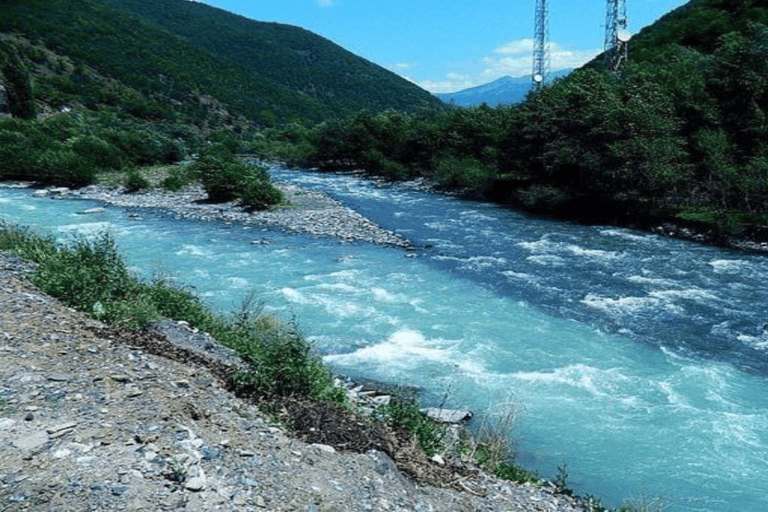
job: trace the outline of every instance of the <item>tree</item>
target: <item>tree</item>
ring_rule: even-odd
[[[0,42],[0,73],[4,78],[7,95],[9,112],[14,117],[25,119],[34,119],[36,115],[36,108],[29,73],[23,60],[13,44],[6,42]]]

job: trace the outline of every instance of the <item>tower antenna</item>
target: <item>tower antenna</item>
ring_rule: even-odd
[[[549,73],[550,61],[548,10],[547,0],[536,0],[535,15],[534,42],[533,59],[532,80],[535,86],[540,86],[546,79]]]
[[[618,71],[628,58],[627,44],[631,36],[628,30],[626,7],[625,0],[607,0],[606,21],[606,28],[604,48],[604,53],[607,67],[610,72],[614,72]]]

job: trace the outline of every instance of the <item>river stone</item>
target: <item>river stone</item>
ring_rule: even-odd
[[[47,432],[42,431],[37,431],[17,439],[12,442],[13,445],[20,450],[25,451],[32,451],[44,445],[49,440]]]
[[[78,214],[82,215],[97,214],[102,213],[106,211],[105,208],[98,207],[96,208],[92,208],[84,210],[78,212]]]
[[[471,419],[474,414],[468,410],[456,410],[436,408],[426,408],[421,411],[434,420],[443,423],[451,423],[449,424],[459,423]]]

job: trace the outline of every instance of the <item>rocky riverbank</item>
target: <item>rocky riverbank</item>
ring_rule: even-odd
[[[269,211],[249,212],[235,203],[214,204],[207,201],[207,195],[201,185],[192,186],[180,192],[168,192],[161,189],[155,189],[127,194],[122,187],[108,187],[95,185],[72,191],[67,189],[51,189],[39,193],[56,197],[83,198],[125,208],[160,208],[170,212],[179,218],[201,220],[230,222],[277,227],[292,232],[306,233],[311,235],[333,237],[343,241],[361,241],[394,246],[408,249],[414,247],[409,241],[388,230],[382,228],[353,210],[321,192],[304,190],[292,184],[274,183],[285,195],[288,206],[279,207]]]
[[[202,346],[206,352],[213,341],[200,342],[203,335],[175,326],[166,335],[113,329],[93,321],[40,292],[24,278],[31,264],[0,252],[0,434],[0,510],[151,511],[172,510],[221,511],[533,511],[574,512],[583,509],[569,497],[555,494],[551,489],[498,481],[475,470],[451,476],[444,488],[421,484],[403,475],[391,457],[375,446],[356,454],[325,443],[300,441],[262,415],[256,403],[234,396],[222,382],[222,376],[229,353],[217,350],[217,358],[191,353],[186,347]],[[323,430],[321,420],[307,431]]]

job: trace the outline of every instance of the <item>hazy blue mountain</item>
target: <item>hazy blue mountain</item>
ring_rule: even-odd
[[[532,86],[531,76],[516,77],[504,76],[490,83],[451,93],[438,93],[434,95],[446,103],[462,106],[478,106],[485,103],[492,107],[501,104],[510,104],[522,102]],[[561,70],[551,73],[550,77],[555,78],[567,75],[571,70]]]

